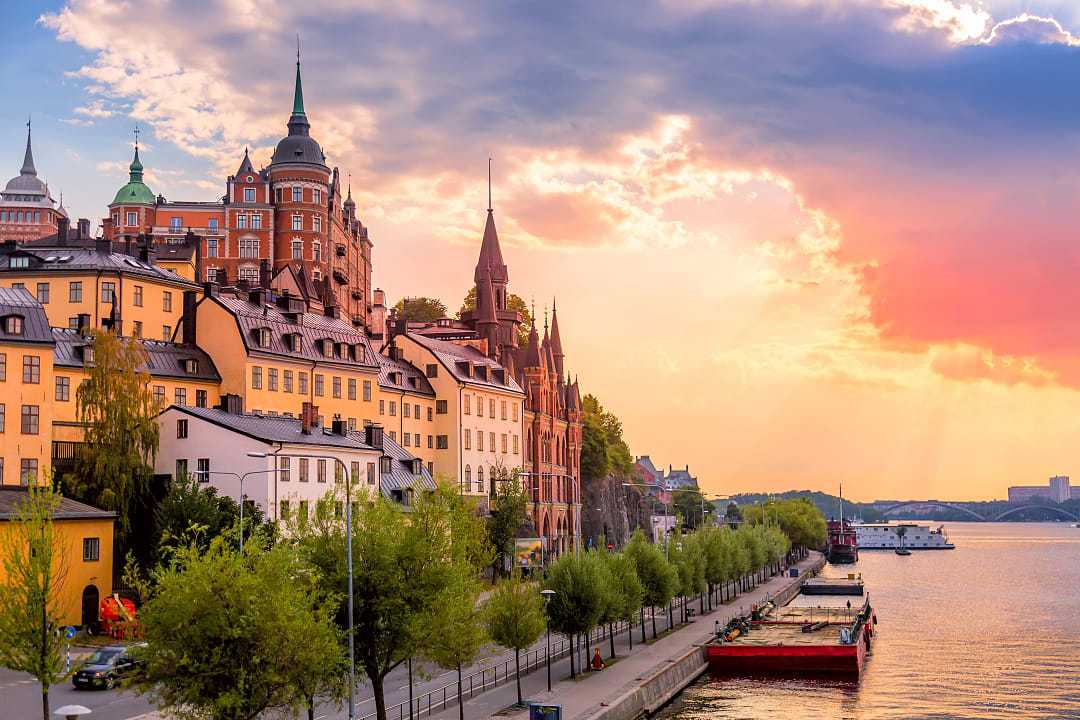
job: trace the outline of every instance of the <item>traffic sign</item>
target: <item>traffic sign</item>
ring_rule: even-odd
[[[64,629],[64,634],[66,639],[72,639],[76,634],[76,629],[72,626],[66,626]]]

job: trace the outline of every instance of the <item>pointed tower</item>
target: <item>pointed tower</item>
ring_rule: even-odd
[[[288,133],[277,145],[271,161],[271,167],[279,165],[296,163],[321,166],[329,174],[329,169],[325,164],[325,156],[318,143],[310,135],[310,124],[305,113],[302,85],[300,55],[298,46],[292,111],[287,123]]]
[[[490,279],[494,292],[494,302],[496,310],[506,310],[508,275],[508,270],[503,258],[493,215],[493,210],[491,196],[491,161],[489,157],[488,172],[488,202],[487,215],[480,254],[474,274],[474,280],[477,284],[478,298],[484,279]]]
[[[28,119],[27,126],[27,138],[23,164],[20,170],[20,175],[26,175],[36,177],[37,173],[32,153],[31,132],[31,124]]]
[[[241,164],[235,174],[238,179],[246,175],[255,173],[254,169],[249,156],[248,148],[246,146]]]
[[[345,216],[349,223],[355,222],[356,216],[356,204],[351,195],[351,175],[348,183],[347,196],[343,205]]]
[[[129,166],[129,182],[118,190],[110,207],[114,205],[154,205],[156,201],[154,193],[143,181],[144,167],[140,160],[138,144],[136,141],[133,160]]]
[[[489,357],[498,360],[500,353],[499,339],[498,335],[499,323],[494,302],[494,292],[489,274],[478,289],[477,300],[477,311],[475,317],[476,330],[479,335],[487,340]]]
[[[552,313],[551,344],[551,349],[554,361],[555,370],[559,377],[560,385],[562,382],[562,378],[564,371],[564,360],[565,356],[562,347],[555,302],[553,298]]]

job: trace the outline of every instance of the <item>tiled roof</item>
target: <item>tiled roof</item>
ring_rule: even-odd
[[[419,394],[433,397],[435,393],[425,374],[409,362],[402,360],[395,360],[384,355],[378,354],[379,368],[379,381],[380,387],[393,390],[403,390],[410,393]],[[400,381],[395,383],[391,377],[393,373],[399,373]]]
[[[23,288],[0,288],[0,317],[11,315],[20,315],[23,319],[22,334],[11,334],[7,332],[4,324],[0,322],[0,341],[5,342],[36,343],[52,344],[53,340],[49,326],[48,319],[43,307],[29,291]]]
[[[187,285],[194,289],[197,285],[179,276],[173,272],[123,253],[113,252],[99,252],[93,247],[74,247],[66,245],[54,247],[18,247],[4,246],[0,247],[0,255],[9,257],[16,254],[30,256],[30,265],[26,268],[11,268],[7,261],[0,261],[0,272],[21,273],[28,272],[32,273],[51,272],[59,273],[96,271],[123,272],[127,274],[175,284]]]
[[[153,377],[168,377],[219,382],[221,378],[211,358],[199,348],[186,345],[160,341],[142,339],[137,341],[146,354],[147,364],[140,370],[146,370]],[[52,337],[55,341],[54,362],[55,367],[83,368],[84,364],[82,357],[82,348],[89,345],[91,341],[76,330],[64,328],[52,328]],[[186,360],[196,360],[195,373],[187,372]]]
[[[270,302],[255,304],[244,298],[223,294],[219,296],[203,299],[217,302],[236,317],[247,349],[251,351],[316,361],[331,362],[368,368],[375,370],[378,366],[378,361],[366,335],[344,320],[314,313],[297,313],[295,322],[285,315],[280,307]],[[339,358],[321,353],[317,342],[324,339],[355,346],[356,358],[352,359],[346,355]],[[267,327],[270,331],[270,343],[268,347],[260,347],[255,341],[254,331]],[[300,351],[293,351],[285,343],[285,336],[299,333],[303,342]]]
[[[523,392],[520,386],[498,362],[489,358],[473,347],[436,339],[413,333],[408,333],[407,337],[429,350],[459,382],[496,388],[512,392]],[[487,369],[486,379],[474,373],[471,377],[458,363],[466,363],[472,366],[481,366]],[[501,371],[506,383],[498,382],[498,374],[492,371]]]
[[[302,433],[302,421],[298,418],[232,413],[216,408],[205,408],[172,405],[167,409],[174,409],[192,416],[197,417],[255,439],[270,443],[287,443],[361,450],[374,450],[352,434],[344,435],[335,434],[327,429],[317,429],[308,434]]]
[[[64,497],[60,501],[59,506],[53,517],[57,519],[87,519],[94,518],[107,519],[116,517],[116,513],[99,509],[72,499]],[[19,506],[28,493],[27,488],[5,487],[0,489],[0,520],[11,520],[17,518]]]
[[[422,462],[418,463],[421,471],[419,477],[413,473],[412,467],[415,457],[390,438],[388,434],[384,432],[383,441],[383,454],[392,458],[390,473],[380,473],[381,489],[384,495],[390,496],[392,491],[413,488],[428,490],[436,489],[437,485]],[[363,434],[357,430],[349,434],[363,439]]]

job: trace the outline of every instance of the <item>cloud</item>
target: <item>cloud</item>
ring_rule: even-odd
[[[996,383],[1007,385],[1014,385],[1022,383],[1034,386],[1042,386],[1054,380],[1052,374],[1038,367],[1033,358],[1021,358],[999,357],[981,348],[963,345],[939,349],[934,352],[931,366],[933,370],[943,376],[954,380],[967,381],[987,380]]]
[[[1013,42],[1018,43],[1053,43],[1074,46],[1080,45],[1080,38],[1063,28],[1059,21],[1051,17],[1041,17],[1026,12],[1016,17],[997,23],[983,42],[988,44]]]
[[[95,119],[101,119],[111,117],[115,114],[112,110],[105,108],[103,100],[98,99],[92,101],[86,105],[74,108],[73,112],[77,115],[81,115]]]

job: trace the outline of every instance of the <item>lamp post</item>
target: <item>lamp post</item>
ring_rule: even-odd
[[[669,559],[667,519],[669,516],[668,504],[666,501],[662,501],[664,509],[664,533],[665,559]],[[622,485],[626,487],[651,488],[655,486],[642,483],[623,482]]]
[[[545,615],[546,640],[547,688],[550,693],[551,689],[551,653],[549,617],[547,611],[548,605],[552,597],[556,595],[556,591],[549,589],[543,589],[540,593],[544,599]]]
[[[219,475],[233,477],[237,478],[239,482],[239,547],[242,555],[244,540],[244,498],[243,487],[244,481],[247,477],[255,475],[277,473],[277,469],[264,469],[262,470],[250,471],[242,474],[228,471],[195,471],[195,475],[202,476]],[[252,458],[262,458],[267,457],[267,453],[249,452],[245,454]]]
[[[353,582],[351,495],[351,477],[348,468],[342,460],[334,456],[316,455],[282,455],[274,452],[274,457],[303,457],[316,459],[331,460],[335,463],[335,467],[340,466],[346,485],[346,515],[348,594],[347,604],[348,608],[349,681],[348,714],[349,720],[353,720],[355,716],[354,695],[355,690],[354,613]],[[253,457],[267,457],[269,453],[247,453]]]

